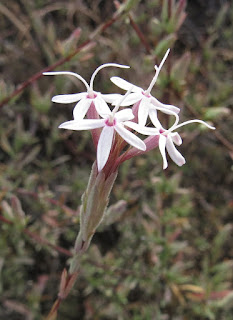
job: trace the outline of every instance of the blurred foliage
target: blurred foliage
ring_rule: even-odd
[[[113,62],[130,65],[131,70],[105,69],[99,73],[94,88],[107,93],[118,89],[108,79],[113,75],[118,75],[146,89],[154,73],[153,65],[160,61],[167,48],[171,46],[171,52],[154,89],[157,99],[181,107],[182,119],[197,118],[211,122],[218,128],[214,133],[197,126],[186,127],[182,134],[185,143],[180,148],[188,163],[180,169],[170,161],[168,170],[162,172],[161,155],[155,151],[123,163],[111,199],[111,205],[106,215],[106,223],[102,225],[82,263],[82,271],[72,293],[61,306],[58,319],[128,319],[183,320],[190,319],[231,320],[233,311],[233,279],[232,164],[233,150],[232,129],[233,119],[230,110],[232,106],[233,8],[231,1],[221,0],[203,1],[199,0],[179,1],[167,0],[123,1],[117,4],[112,1],[53,1],[45,0],[11,1],[2,0],[0,6],[1,45],[0,50],[0,100],[5,98],[32,75],[68,55],[91,36],[95,44],[84,48],[70,60],[59,66],[57,70],[73,70],[88,80],[94,69],[102,63]],[[59,280],[78,231],[78,215],[81,196],[85,188],[95,154],[88,132],[77,133],[57,130],[58,125],[71,117],[72,106],[54,105],[50,102],[52,95],[83,91],[83,84],[64,77],[44,77],[33,83],[2,107],[0,121],[0,231],[0,319],[25,320],[40,319],[47,314],[57,294]],[[115,22],[101,33],[98,27],[113,17]]]

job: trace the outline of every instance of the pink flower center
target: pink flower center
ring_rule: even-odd
[[[95,99],[97,96],[98,95],[94,93],[92,94],[87,94],[86,98],[89,99]]]
[[[105,124],[108,126],[110,126],[110,127],[115,125],[116,124],[116,120],[114,119],[112,120],[109,118],[105,120]]]
[[[146,94],[146,92],[144,91],[142,91],[142,94],[148,98],[152,97],[151,96],[150,94]]]
[[[162,129],[160,129],[159,132],[161,134],[166,137],[167,137],[167,135],[166,130]]]

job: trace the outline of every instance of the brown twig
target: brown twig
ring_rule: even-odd
[[[214,133],[217,139],[228,149],[232,152],[233,152],[233,144],[226,139],[220,132],[216,131],[214,131]]]
[[[170,20],[172,16],[173,7],[172,4],[172,1],[170,0],[168,0],[168,16]]]
[[[63,204],[61,204],[59,200],[53,199],[46,197],[42,199],[44,199],[48,202],[54,205],[59,207],[63,210],[69,213],[70,215],[74,216],[74,215],[76,216],[78,212]],[[32,197],[36,199],[39,199],[39,195],[35,192],[30,191],[20,188],[16,190],[18,194],[24,195]]]
[[[138,26],[135,22],[134,19],[133,19],[131,14],[129,14],[130,23],[133,28],[138,36],[141,42],[145,48],[147,53],[149,54],[151,53],[151,49],[149,44],[144,36],[144,35]]]
[[[55,63],[47,67],[35,74],[27,80],[22,83],[19,87],[8,96],[6,97],[1,101],[0,102],[0,108],[4,106],[7,103],[13,98],[19,94],[27,87],[37,80],[41,77],[43,76],[43,72],[47,72],[52,70],[61,65],[69,61],[86,46],[90,44],[92,40],[88,40],[83,43],[73,52],[69,55],[59,60]]]
[[[116,15],[113,16],[113,17],[99,27],[95,32],[90,35],[88,40],[85,41],[76,48],[72,53],[65,57],[59,60],[53,64],[47,67],[35,74],[27,80],[22,83],[18,88],[9,95],[2,100],[0,102],[0,108],[4,106],[7,103],[13,98],[15,97],[19,94],[27,87],[43,76],[43,72],[48,72],[53,70],[57,67],[60,66],[69,61],[76,55],[84,48],[94,42],[91,40],[98,34],[103,32],[115,22],[120,16]]]
[[[213,132],[215,136],[226,148],[232,152],[233,151],[233,147],[232,143],[223,136],[219,131],[216,130]],[[186,100],[186,106],[191,113],[198,119],[199,117],[199,113],[195,110],[193,108]]]
[[[0,4],[0,13],[1,13],[7,17],[18,29],[22,34],[23,35],[27,34],[28,28],[27,26],[20,21],[16,15],[5,6],[1,3]]]
[[[66,249],[56,245],[54,245],[48,241],[49,240],[43,238],[39,235],[34,232],[32,232],[26,228],[24,228],[22,232],[23,233],[28,235],[31,239],[35,240],[40,243],[44,245],[48,246],[61,253],[69,257],[72,257],[73,255],[71,252]],[[1,221],[10,225],[13,225],[14,223],[14,222],[8,219],[1,215],[0,216],[0,221]]]

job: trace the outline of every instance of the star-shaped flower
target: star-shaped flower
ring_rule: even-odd
[[[138,112],[138,117],[140,126],[145,126],[148,116],[150,116],[150,110],[160,110],[165,113],[171,115],[178,114],[180,110],[179,108],[172,105],[164,104],[159,101],[151,95],[151,91],[153,87],[156,82],[161,69],[169,53],[170,49],[168,49],[166,53],[159,66],[155,66],[156,73],[151,82],[147,90],[145,90],[137,86],[133,85],[127,81],[119,77],[112,77],[111,80],[114,84],[123,89],[127,90],[132,86],[132,93],[126,98],[122,104],[122,106],[128,106],[133,104],[140,101]]]
[[[159,136],[159,149],[163,159],[163,169],[167,169],[168,165],[166,154],[166,150],[169,155],[174,162],[179,166],[185,165],[185,158],[181,154],[176,148],[175,145],[181,146],[182,140],[179,134],[174,131],[183,126],[195,122],[203,124],[214,131],[214,127],[201,120],[196,119],[192,120],[186,121],[178,125],[178,121],[177,119],[170,129],[164,129],[158,119],[156,114],[150,118],[151,120],[155,127],[156,128],[148,127],[139,127],[132,122],[129,123],[127,122],[124,124],[133,129],[135,128],[140,134]]]
[[[85,86],[87,90],[86,92],[71,94],[58,95],[53,97],[51,101],[58,103],[69,103],[78,102],[73,110],[73,114],[74,118],[79,119],[83,119],[91,105],[92,101],[93,102],[98,113],[102,112],[108,107],[106,101],[111,103],[123,96],[119,94],[102,94],[93,90],[93,85],[95,77],[102,68],[109,67],[129,68],[129,66],[122,65],[113,63],[108,63],[100,66],[93,72],[90,82],[90,86],[85,79],[78,74],[71,72],[67,71],[49,72],[44,72],[43,75],[70,75],[75,77],[82,81]]]
[[[116,132],[127,142],[131,145],[141,150],[145,151],[146,147],[145,143],[133,133],[125,128],[126,120],[129,125],[134,117],[133,113],[131,109],[126,109],[118,111],[121,101],[112,111],[106,104],[105,108],[100,110],[100,115],[103,119],[78,119],[77,117],[73,120],[62,123],[59,128],[75,130],[86,130],[99,128],[103,128],[100,135],[97,147],[97,163],[98,171],[101,171],[104,167],[109,157],[109,156]],[[139,125],[135,124],[134,128],[136,131]]]

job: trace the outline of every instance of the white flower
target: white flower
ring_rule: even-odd
[[[70,121],[65,122],[60,125],[59,128],[75,130],[86,130],[99,128],[103,127],[102,131],[100,135],[97,147],[97,161],[98,171],[101,171],[105,165],[109,157],[115,134],[115,131],[127,142],[131,145],[141,150],[145,151],[146,147],[145,143],[134,134],[126,129],[124,125],[126,121],[129,125],[134,117],[133,113],[131,109],[126,109],[118,111],[121,101],[114,109],[112,112],[106,104],[104,111],[100,110],[100,116],[104,119],[77,119]],[[139,125],[135,124],[134,128],[136,129]]]
[[[177,132],[172,132],[174,131],[182,126],[192,123],[197,122],[203,124],[214,131],[215,128],[209,125],[203,121],[195,119],[184,122],[178,125],[178,121],[177,119],[170,129],[164,129],[158,119],[156,114],[151,117],[152,122],[155,126],[155,128],[149,127],[142,127],[134,126],[136,125],[132,122],[129,123],[127,122],[124,124],[131,128],[135,129],[139,132],[146,135],[152,135],[159,136],[159,147],[163,160],[163,169],[166,169],[168,166],[166,155],[166,150],[171,158],[179,167],[186,163],[185,159],[177,149],[176,150],[175,144],[179,146],[182,144],[182,140],[180,136]]]
[[[102,68],[109,67],[129,68],[129,66],[122,65],[113,63],[108,63],[102,65],[96,69],[92,76],[90,81],[90,85],[79,75],[75,73],[66,71],[50,72],[44,72],[43,75],[70,75],[74,76],[83,82],[86,87],[87,91],[85,92],[73,94],[67,94],[54,96],[52,99],[53,102],[60,103],[69,103],[78,102],[74,108],[73,113],[74,119],[80,119],[80,120],[84,118],[92,102],[93,102],[98,113],[103,112],[108,108],[106,101],[111,103],[122,95],[118,94],[107,94],[105,95],[100,93],[93,90],[93,85],[94,79],[97,74]]]
[[[157,110],[161,110],[163,112],[167,114],[173,115],[179,113],[180,109],[172,105],[164,104],[159,101],[154,97],[150,94],[152,89],[154,85],[157,80],[159,73],[169,53],[170,49],[168,49],[166,53],[159,66],[155,66],[156,73],[151,82],[147,90],[145,90],[137,86],[133,85],[132,91],[133,93],[126,98],[122,104],[122,106],[128,106],[140,101],[138,112],[138,121],[141,126],[145,126],[147,119],[151,109]],[[114,84],[123,89],[128,90],[132,85],[132,84],[125,80],[119,77],[112,77],[111,80]]]

